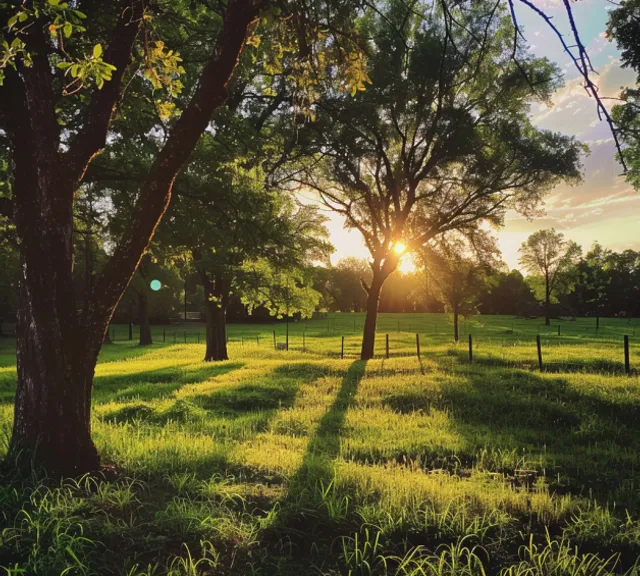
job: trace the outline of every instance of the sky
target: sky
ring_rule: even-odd
[[[536,230],[553,227],[581,245],[586,252],[595,240],[612,250],[640,249],[640,194],[625,183],[621,167],[615,160],[615,147],[607,124],[598,120],[595,103],[585,92],[571,61],[551,29],[525,5],[516,5],[518,19],[533,54],[555,61],[565,73],[565,85],[554,95],[552,107],[535,104],[532,108],[532,120],[537,127],[575,136],[589,147],[591,153],[583,159],[584,181],[576,186],[560,185],[549,193],[543,206],[545,214],[530,221],[515,213],[508,213],[504,227],[496,234],[503,258],[510,268],[518,268],[518,249],[527,236]],[[606,0],[584,0],[572,4],[575,20],[598,75],[594,78],[603,97],[617,96],[621,87],[635,84],[635,72],[620,66],[619,53],[615,45],[605,38],[608,11],[614,7]],[[330,219],[328,226],[336,251],[331,258],[333,263],[346,256],[369,257],[359,232],[344,229],[344,221],[338,214],[326,213]],[[553,18],[554,24],[564,33],[569,34],[568,22],[562,0],[532,0]],[[408,260],[404,265],[405,271],[411,267]]]

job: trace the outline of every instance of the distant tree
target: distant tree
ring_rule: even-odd
[[[600,318],[606,308],[609,290],[612,279],[612,252],[602,247],[599,243],[595,242],[590,250],[576,265],[576,283],[573,290],[572,299],[575,303],[578,311],[583,314],[596,317],[596,328],[599,328]]]
[[[379,311],[383,312],[406,313],[420,312],[426,310],[426,297],[424,275],[418,271],[402,271],[397,269],[388,278],[383,287],[379,302]]]
[[[534,294],[521,273],[516,269],[507,272],[493,269],[488,273],[484,287],[479,296],[479,308],[482,314],[496,314],[507,315],[528,316],[538,305]]]
[[[317,153],[305,172],[295,165],[288,176],[291,182],[316,190],[326,205],[344,217],[348,226],[360,231],[371,254],[372,280],[366,284],[367,302],[361,359],[373,357],[378,306],[383,286],[406,250],[415,250],[447,231],[457,230],[470,233],[487,220],[499,226],[508,207],[529,214],[548,189],[562,180],[578,180],[581,148],[573,139],[533,128],[526,114],[533,100],[547,100],[559,84],[560,73],[547,60],[530,57],[520,39],[514,49],[514,27],[497,4],[489,11],[484,4],[445,1],[438,5],[393,1],[367,15],[362,24],[362,35],[368,38],[368,75],[372,84],[353,97],[330,90],[317,103],[317,121],[308,123],[306,138],[315,140]]]
[[[612,253],[610,257],[611,281],[608,291],[608,299],[613,311],[615,315],[625,317],[629,319],[637,315],[640,308],[640,252],[631,250],[626,250],[621,253]]]
[[[266,187],[264,171],[255,166],[257,158],[264,159],[268,154],[256,140],[255,130],[251,129],[246,138],[254,139],[254,147],[247,151],[248,143],[234,138],[228,141],[225,122],[218,122],[216,134],[204,136],[187,169],[176,181],[176,197],[169,211],[166,223],[159,231],[159,236],[178,254],[182,253],[191,259],[204,293],[205,314],[207,323],[205,361],[227,360],[226,316],[232,295],[236,295],[252,309],[261,304],[276,314],[283,314],[275,293],[282,289],[277,282],[287,270],[298,279],[289,283],[288,294],[293,294],[294,287],[301,288],[300,278],[311,281],[312,277],[307,273],[315,261],[325,261],[332,250],[324,223],[326,219],[315,206],[300,205],[290,196]],[[292,297],[289,307],[290,314],[308,311],[306,306],[298,306]],[[265,267],[280,271],[274,275],[264,276]],[[265,281],[264,287],[255,286],[260,277]],[[192,220],[194,212],[202,216],[196,221]],[[241,131],[236,125],[231,134]],[[235,124],[245,119],[233,119]],[[251,300],[254,295],[259,301]]]
[[[541,277],[543,289],[543,300],[545,308],[545,324],[550,326],[552,299],[556,297],[562,290],[566,290],[575,277],[576,271],[575,267],[581,254],[581,247],[575,242],[565,240],[564,235],[557,232],[553,229],[541,230],[531,235],[522,245],[519,251],[521,255],[519,261],[523,268],[532,274]]]
[[[332,309],[343,312],[362,312],[366,305],[366,293],[362,284],[370,282],[371,270],[366,260],[354,257],[347,257],[338,261],[330,270],[329,277],[324,287],[331,300]]]

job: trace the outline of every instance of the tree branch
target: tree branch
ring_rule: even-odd
[[[158,224],[169,204],[173,183],[178,172],[194,148],[210,121],[213,112],[224,103],[227,96],[227,85],[232,76],[245,44],[248,29],[255,20],[262,6],[261,0],[230,0],[224,16],[222,26],[209,61],[201,73],[198,85],[190,102],[176,123],[168,139],[152,165],[143,185],[128,230],[96,283],[90,302],[89,324],[106,327],[144,252],[147,248]]]
[[[108,129],[117,103],[122,93],[122,85],[126,69],[131,59],[132,49],[140,27],[146,5],[146,0],[121,0],[119,7],[119,16],[103,59],[116,68],[112,75],[112,79],[106,82],[102,89],[95,89],[92,95],[84,124],[78,133],[71,142],[68,150],[63,157],[66,162],[72,178],[77,182],[81,180],[91,160],[105,146]]]

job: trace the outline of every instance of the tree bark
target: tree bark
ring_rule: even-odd
[[[548,326],[551,324],[551,303],[549,294],[547,294],[545,300],[545,325]]]
[[[366,311],[361,352],[361,360],[368,360],[374,357],[375,342],[377,319],[379,301],[383,283],[383,279],[374,277],[372,283],[367,294]]]
[[[72,238],[73,228],[72,195],[63,190],[52,199],[49,195],[55,184],[55,169],[46,170],[51,158],[43,156],[38,170],[40,178],[33,178],[27,191],[25,176],[15,177],[22,201],[18,203],[17,231],[21,240],[20,255],[19,302],[17,320],[17,360],[18,382],[15,401],[13,433],[10,449],[10,459],[29,465],[32,457],[51,474],[76,475],[99,467],[99,456],[91,439],[90,418],[91,388],[95,366],[104,334],[100,334],[97,347],[84,326],[79,324],[72,284],[73,248]],[[33,203],[27,207],[23,199],[32,196]]]
[[[149,312],[148,297],[144,290],[138,291],[138,308],[140,332],[139,339],[139,345],[143,346],[152,345],[152,340],[151,329],[149,319]]]

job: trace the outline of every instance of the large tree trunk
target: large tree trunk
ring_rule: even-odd
[[[138,308],[140,332],[139,339],[139,345],[143,346],[152,345],[152,341],[151,328],[149,318],[149,312],[148,297],[144,290],[138,291]]]
[[[383,281],[383,280],[374,276],[374,278],[368,292],[367,298],[365,319],[361,352],[361,360],[368,360],[373,358],[374,354],[376,330],[377,321],[378,307]]]
[[[92,380],[99,350],[104,336],[104,329],[97,337],[79,323],[72,283],[73,255],[73,229],[72,192],[56,180],[55,156],[42,154],[37,165],[40,178],[29,179],[24,173],[16,176],[17,191],[24,201],[18,203],[16,226],[20,241],[19,304],[17,318],[17,367],[18,377],[10,458],[28,464],[32,458],[50,473],[74,475],[98,468],[99,458],[90,433],[90,413]],[[57,188],[58,194],[50,193]]]
[[[208,300],[206,304],[206,349],[204,361],[207,362],[228,360],[226,329],[226,306],[222,306],[220,303]]]

